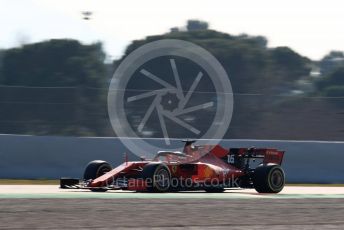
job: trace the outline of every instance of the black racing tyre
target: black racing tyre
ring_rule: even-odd
[[[256,191],[260,193],[278,193],[284,188],[285,182],[285,174],[283,170],[280,165],[274,164],[262,164],[257,167],[254,172],[253,177],[253,184]]]
[[[147,190],[150,192],[167,192],[170,190],[171,182],[171,174],[169,169],[165,164],[157,163],[149,163],[143,167],[142,175],[142,179],[146,180],[147,186]]]
[[[84,171],[84,177],[83,175],[84,180],[88,180],[92,179],[92,180],[97,178],[112,170],[112,168],[110,164],[105,161],[99,160],[95,160],[90,162],[89,162]],[[91,189],[91,191],[99,192],[103,192],[107,191],[107,189],[101,188],[94,188],[96,189]]]
[[[97,178],[103,175],[107,172],[111,171],[112,169],[111,165],[105,161],[99,160],[95,160],[90,162],[89,162],[84,171],[84,177],[83,175],[84,180],[96,179]]]

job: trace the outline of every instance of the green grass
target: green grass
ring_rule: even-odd
[[[7,179],[0,179],[0,185],[57,185],[59,184],[59,180],[43,179]]]
[[[344,184],[323,184],[313,183],[315,184],[311,183],[307,184],[299,183],[301,184],[285,184],[288,186],[295,186],[310,187],[344,187]]]

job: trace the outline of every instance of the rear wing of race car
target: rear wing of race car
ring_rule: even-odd
[[[265,164],[272,163],[276,164],[281,165],[282,163],[285,151],[283,151],[273,148],[235,148],[225,149],[218,145],[211,150],[214,155],[222,159],[226,162],[238,168],[242,169],[250,167],[251,163],[256,162],[255,165],[262,163]]]
[[[249,155],[246,157],[257,158],[261,158],[263,159],[263,163],[267,164],[268,163],[274,163],[280,165],[281,165],[283,160],[284,154],[286,152],[271,148],[255,148],[251,149],[248,149],[248,151],[249,152],[245,153]]]
[[[228,163],[232,164],[239,168],[243,168],[245,166],[242,164],[246,164],[248,163],[250,159],[257,160],[257,159],[261,159],[261,163],[265,164],[272,163],[280,165],[282,164],[283,159],[285,151],[278,150],[273,148],[232,148],[229,150],[228,159]]]

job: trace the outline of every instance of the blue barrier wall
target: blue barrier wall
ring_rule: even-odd
[[[128,152],[129,159],[133,160],[138,158],[134,155],[129,153],[128,151],[118,138],[90,138],[68,137],[47,137],[16,135],[0,135],[0,178],[58,178],[62,176],[81,177],[85,166],[90,161],[96,159],[106,160],[115,166],[123,162],[124,158],[123,153]],[[344,169],[343,165],[344,157],[344,142],[295,141],[248,140],[224,140],[220,143],[225,147],[273,147],[287,151],[286,152],[283,164],[286,174],[287,181],[291,183],[344,183]],[[183,147],[183,144],[179,141],[173,140],[171,145]],[[163,141],[159,139],[148,140],[157,143]]]

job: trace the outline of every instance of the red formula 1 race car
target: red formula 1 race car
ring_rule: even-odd
[[[89,189],[93,191],[102,191],[118,189],[137,191],[164,192],[195,190],[204,190],[208,192],[221,192],[228,188],[238,187],[243,188],[253,188],[260,193],[278,193],[283,189],[285,182],[285,175],[281,165],[285,151],[269,148],[234,148],[228,149],[224,148],[219,145],[193,145],[194,141],[185,141],[185,145],[182,152],[161,151],[151,160],[147,160],[126,162],[113,169],[107,162],[98,160],[90,162],[87,166],[84,172],[84,177],[81,182],[77,179],[61,178],[60,183],[60,187],[66,189],[70,188],[75,189]]]

